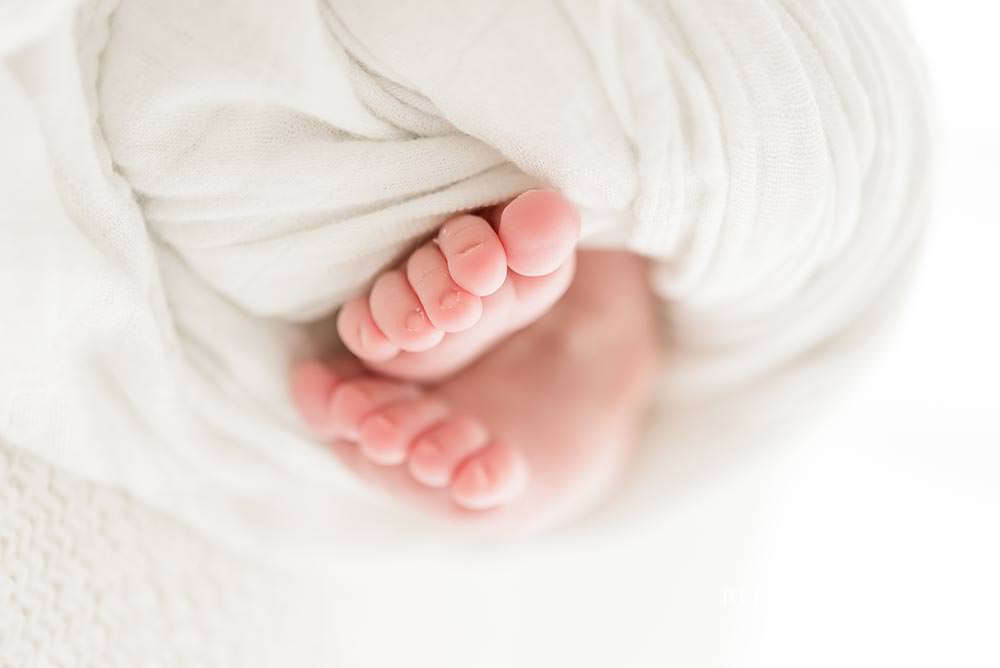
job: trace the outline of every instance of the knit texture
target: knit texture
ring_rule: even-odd
[[[72,478],[23,451],[0,445],[0,665],[4,668],[83,667],[284,666],[331,665],[333,646],[329,597],[325,597],[322,588],[255,566],[212,544],[120,492]]]

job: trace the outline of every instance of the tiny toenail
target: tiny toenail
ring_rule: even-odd
[[[420,310],[415,310],[405,319],[405,326],[408,331],[413,332],[417,332],[423,330],[425,326],[425,318],[423,312]]]
[[[482,242],[478,242],[458,252],[458,255],[463,256],[473,252],[480,248],[485,244]]]
[[[419,458],[436,458],[440,456],[441,452],[441,448],[436,444],[430,441],[422,441],[414,447],[413,455]]]
[[[365,427],[373,427],[381,432],[393,431],[395,428],[395,424],[384,415],[377,415],[366,420]]]
[[[448,310],[456,308],[461,303],[461,294],[456,291],[451,291],[442,296],[440,303],[441,308]]]

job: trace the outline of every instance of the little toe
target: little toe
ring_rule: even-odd
[[[459,415],[445,420],[420,435],[413,444],[407,462],[411,475],[418,481],[430,487],[446,487],[451,481],[456,467],[467,457],[487,444],[488,433],[484,425],[475,418]]]
[[[507,261],[503,246],[494,230],[487,221],[480,217],[471,215],[462,215],[443,223],[438,235],[437,241],[446,260],[450,275],[456,284],[473,294],[482,297],[493,293],[502,285],[506,275]]]
[[[484,510],[504,505],[513,500],[523,492],[527,482],[527,467],[522,455],[510,448],[497,443],[492,443],[463,461],[453,477],[450,489],[453,500],[462,507],[472,510]]]
[[[327,416],[323,423],[323,432],[327,435],[353,440],[357,440],[362,423],[369,414],[391,403],[405,399],[413,399],[420,396],[420,390],[414,385],[376,378],[368,376],[346,381],[331,391],[327,412]]]
[[[390,341],[401,349],[410,352],[421,352],[434,347],[443,339],[445,333],[433,326],[403,272],[394,270],[383,273],[375,282],[369,298],[369,305],[374,322]]]
[[[558,193],[545,190],[532,190],[524,193],[505,206],[499,216],[498,233],[504,248],[509,268],[522,276],[542,276],[553,272],[565,262],[573,252],[579,236],[581,223],[579,213],[574,205]]]
[[[300,364],[293,369],[290,384],[293,399],[307,425],[315,431],[322,431],[327,425],[329,413],[329,403],[334,389],[346,379],[360,374],[362,370],[355,360],[348,357],[349,362],[345,364],[327,364],[313,359]]]
[[[430,321],[435,327],[445,332],[460,332],[468,329],[478,322],[482,314],[482,302],[478,296],[471,294],[455,283],[449,272],[447,261],[438,245],[432,242],[426,244],[413,253],[407,261],[406,276]]]
[[[400,348],[389,340],[378,327],[372,318],[367,294],[348,301],[340,310],[337,320],[338,334],[347,348],[358,357],[367,361],[380,362],[393,358],[399,353]]]
[[[447,404],[441,400],[429,397],[422,397],[415,399],[408,399],[391,403],[369,414],[362,422],[359,429],[359,443],[362,452],[374,462],[384,465],[397,465],[405,461],[410,445],[414,438],[440,421],[448,415],[450,410]]]

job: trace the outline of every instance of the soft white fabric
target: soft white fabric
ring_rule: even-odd
[[[75,479],[25,452],[0,444],[0,667],[23,668],[98,666],[110,668],[341,665],[334,662],[334,598],[327,589],[306,578],[266,571],[150,511],[124,494]]]
[[[921,77],[895,4],[858,0],[467,2],[196,0],[92,0],[75,4],[39,3],[5,38],[4,104],[29,105],[46,158],[48,206],[14,192],[0,228],[3,375],[0,379],[0,434],[8,442],[89,480],[116,487],[233,545],[278,557],[342,564],[409,543],[427,529],[355,484],[298,425],[284,383],[292,360],[330,345],[329,316],[339,304],[453,212],[503,200],[532,185],[555,186],[583,207],[587,242],[623,245],[658,261],[652,278],[665,300],[672,359],[664,393],[671,398],[713,396],[756,381],[829,341],[861,314],[897,275],[921,228],[926,156]]]

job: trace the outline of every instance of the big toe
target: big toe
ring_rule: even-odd
[[[573,253],[580,231],[580,216],[575,206],[559,193],[545,190],[534,190],[525,193],[516,198],[505,207],[500,215],[498,234],[505,251],[509,268],[521,276],[544,276],[557,270]]]

